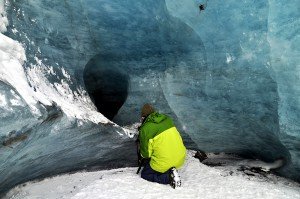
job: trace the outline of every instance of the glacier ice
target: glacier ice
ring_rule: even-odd
[[[287,3],[276,0],[257,2],[249,1],[209,1],[191,0],[173,1],[169,0],[113,1],[104,0],[68,1],[32,1],[0,0],[0,31],[6,32],[0,35],[0,106],[1,112],[0,125],[0,141],[12,145],[0,146],[0,192],[4,191],[16,184],[32,179],[97,165],[111,167],[134,164],[134,143],[126,135],[126,130],[120,126],[131,125],[139,120],[139,109],[145,102],[150,102],[161,111],[171,115],[182,133],[188,148],[198,148],[208,151],[237,153],[246,157],[255,158],[271,161],[283,157],[288,164],[279,173],[300,181],[299,117],[300,102],[299,97],[299,6],[297,0],[293,0]],[[204,10],[198,9],[201,4],[206,5]],[[104,116],[116,123],[109,122]],[[6,15],[3,8],[5,2]]]

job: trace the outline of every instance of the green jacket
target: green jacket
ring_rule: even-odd
[[[140,149],[142,157],[146,158],[150,158],[150,165],[153,170],[163,173],[170,169],[172,167],[178,168],[182,166],[184,162],[186,154],[186,149],[184,145],[181,137],[179,133],[173,123],[172,119],[166,115],[155,112],[147,117],[142,125],[139,130]]]

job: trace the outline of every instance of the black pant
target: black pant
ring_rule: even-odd
[[[162,184],[170,184],[170,170],[167,171],[163,173],[158,172],[152,169],[149,163],[150,162],[147,162],[144,167],[141,174],[141,177],[146,180],[153,182],[156,182]]]

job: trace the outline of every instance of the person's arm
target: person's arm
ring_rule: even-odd
[[[147,133],[147,128],[143,127],[142,129],[141,127],[139,134],[140,148],[140,152],[143,158],[150,158],[149,155],[148,150],[148,146],[149,140],[150,138],[146,135],[149,135],[149,133]]]

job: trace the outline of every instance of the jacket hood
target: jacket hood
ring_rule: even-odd
[[[159,123],[166,119],[167,117],[166,115],[158,113],[159,112],[155,112],[151,114],[147,117],[146,122],[150,121],[151,122],[155,123]]]

